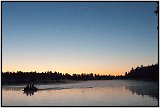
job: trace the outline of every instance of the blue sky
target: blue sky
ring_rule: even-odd
[[[156,6],[156,2],[2,2],[2,14],[3,58],[3,71],[15,71],[19,70],[26,71],[46,71],[48,70],[72,73],[87,73],[112,74],[124,74],[125,71],[129,71],[131,67],[135,67],[139,65],[150,65],[158,62],[158,45],[157,22],[157,17],[154,13]]]

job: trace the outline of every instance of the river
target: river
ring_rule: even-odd
[[[143,81],[127,80],[95,80],[93,81],[78,81],[74,83],[54,84],[46,84],[34,85],[37,87],[43,90],[40,90],[36,92],[24,93],[22,90],[25,85],[15,86],[17,85],[12,85],[2,86],[2,106],[158,106],[159,97],[158,87],[158,83],[152,82]]]

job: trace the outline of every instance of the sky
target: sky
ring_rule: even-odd
[[[90,73],[108,75],[124,75],[125,71],[130,71],[132,67],[136,68],[137,66],[144,65],[149,65],[158,63],[158,44],[157,17],[154,12],[157,6],[156,2],[2,2],[2,72],[11,71],[35,71],[39,72],[50,71],[55,71],[72,74],[75,73],[79,74],[82,73]]]

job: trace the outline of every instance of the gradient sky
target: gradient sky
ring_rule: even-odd
[[[101,74],[122,75],[133,67],[136,67],[142,65],[150,65],[158,62],[158,45],[157,22],[157,16],[153,13],[157,6],[156,2],[2,2],[2,48],[2,60],[3,64],[2,69],[4,71],[37,71],[41,72],[48,71],[58,71],[64,73],[90,73]]]

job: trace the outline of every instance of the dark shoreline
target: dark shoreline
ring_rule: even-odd
[[[66,74],[54,71],[56,72],[49,71],[40,73],[35,71],[36,72],[24,72],[20,71],[14,72],[2,72],[1,81],[3,85],[8,84],[20,84],[39,83],[37,84],[42,83],[46,84],[53,83],[65,83],[69,81],[70,82],[77,81],[81,81],[98,80],[141,80],[148,81],[159,82],[159,63],[146,66],[141,65],[140,68],[138,65],[136,68],[132,68],[130,71],[126,72],[125,71],[125,75],[115,75],[117,76],[111,75],[102,75],[90,73],[74,74],[64,73]]]

